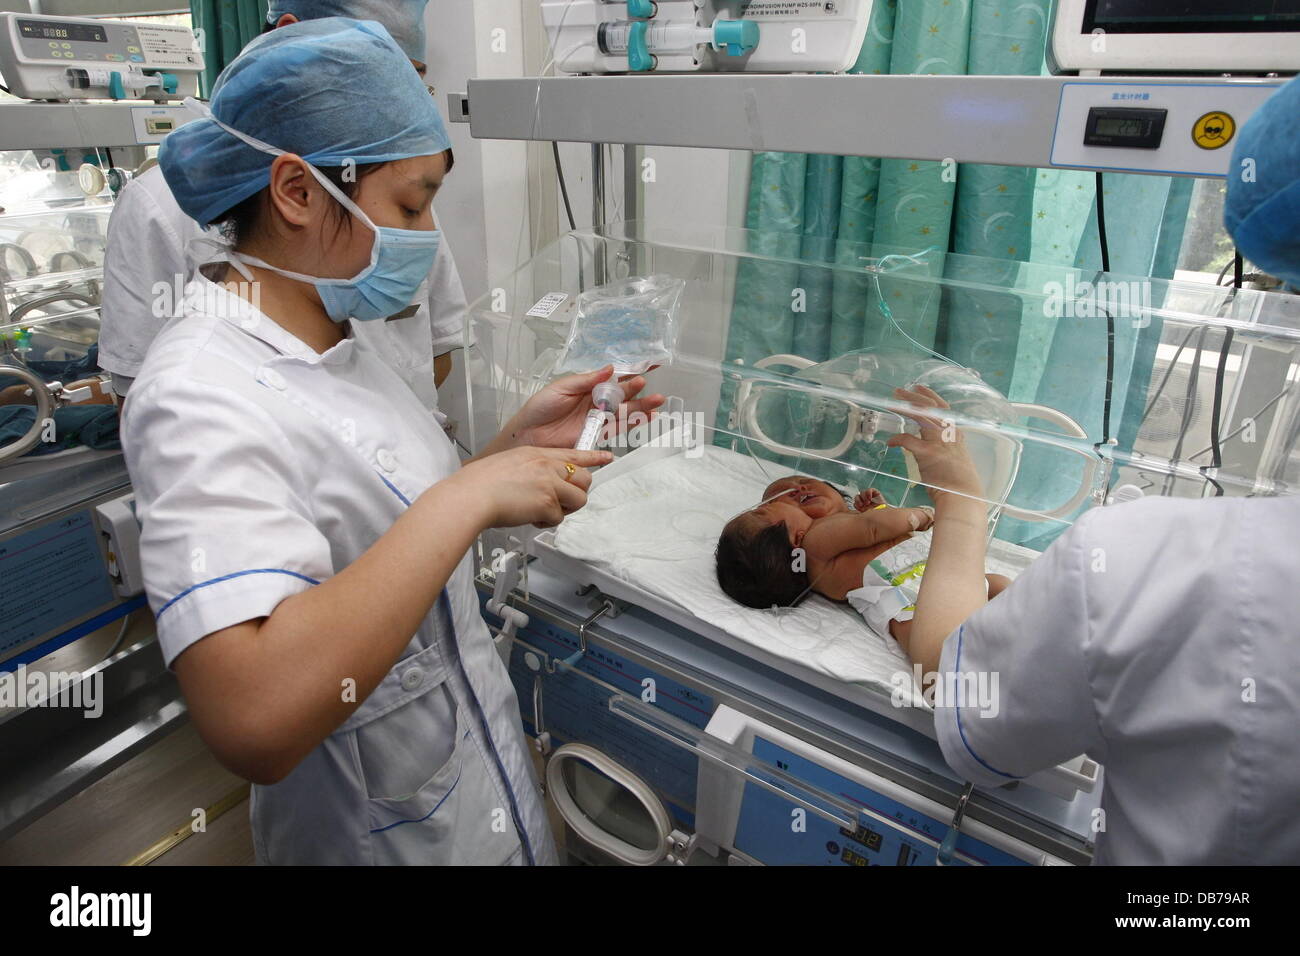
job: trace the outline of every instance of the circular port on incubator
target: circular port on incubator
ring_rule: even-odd
[[[585,744],[567,744],[552,755],[546,770],[547,791],[567,824],[588,846],[626,865],[647,866],[660,862],[667,853],[672,824],[666,808],[643,780],[602,752]]]

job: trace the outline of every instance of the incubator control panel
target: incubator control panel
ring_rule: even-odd
[[[730,707],[720,705],[706,731],[756,758],[747,777],[718,769],[710,763],[700,762],[695,827],[702,840],[737,853],[743,859],[770,865],[890,866],[947,865],[1061,865],[1064,860],[969,817],[961,821],[950,851],[940,851],[951,834],[953,811],[922,795]],[[832,795],[839,805],[834,820],[793,799],[788,780],[798,781],[803,795],[817,801],[815,794]]]
[[[1063,83],[1051,151],[1052,166],[1137,172],[1222,177],[1228,174],[1238,129],[1284,81],[1183,83],[1107,80],[1103,79]]]
[[[940,846],[951,824],[919,809],[920,797],[906,803],[834,772],[765,738],[754,738],[753,754],[798,777],[849,799],[860,807],[861,818],[854,828],[841,827],[809,811],[796,816],[798,806],[751,781],[745,783],[731,847],[770,865],[922,866],[936,864]],[[1024,858],[962,832],[949,865],[1028,865],[1045,860]]]
[[[204,61],[193,32],[183,26],[117,20],[40,16],[0,13],[0,69],[12,94],[34,100],[109,99],[174,99],[197,94],[197,75],[204,69]]]

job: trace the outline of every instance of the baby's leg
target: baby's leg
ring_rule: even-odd
[[[1008,587],[1012,583],[1010,578],[1000,574],[988,574],[986,577],[988,584],[988,596],[990,600],[995,597]]]
[[[912,626],[912,621],[902,621],[891,619],[888,625],[890,633],[899,644],[902,650],[907,654],[910,638],[910,633]]]

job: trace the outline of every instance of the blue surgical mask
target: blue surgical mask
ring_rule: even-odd
[[[387,318],[407,308],[432,268],[441,238],[439,230],[411,230],[378,226],[346,195],[311,164],[306,164],[321,185],[347,210],[374,233],[370,263],[352,278],[324,278],[295,272],[272,265],[258,258],[234,251],[228,253],[230,259],[263,268],[296,280],[314,284],[327,315],[336,323],[352,319],[367,321]],[[283,151],[232,128],[218,120],[204,107],[203,114],[234,135],[255,148],[274,155],[283,155]],[[187,99],[186,105],[192,108],[203,105]]]

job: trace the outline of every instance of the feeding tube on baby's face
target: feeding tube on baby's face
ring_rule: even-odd
[[[592,399],[595,406],[588,414],[580,438],[575,446],[576,450],[592,450],[596,448],[607,419],[607,415],[613,415],[624,396],[622,388],[616,382],[608,381],[597,385],[593,390]]]

